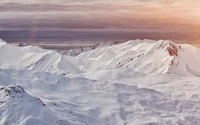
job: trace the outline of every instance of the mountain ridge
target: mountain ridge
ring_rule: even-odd
[[[199,76],[199,71],[194,70],[194,69],[192,65],[195,63],[195,66],[199,64],[200,60],[195,58],[194,63],[191,61],[186,61],[187,59],[190,60],[190,59],[192,55],[196,57],[200,54],[200,53],[195,51],[196,48],[189,45],[183,44],[176,44],[169,40],[165,41],[164,40],[156,41],[153,42],[136,40],[136,42],[132,41],[127,42],[120,44],[108,47],[100,48],[77,55],[79,56],[77,57],[84,61],[80,65],[88,64],[88,62],[93,64],[89,64],[89,68],[86,66],[80,67],[84,70],[90,69],[91,71],[106,69],[110,69],[124,67],[134,69],[139,72],[148,73],[170,73],[185,76]],[[188,68],[193,69],[195,73],[194,73],[187,71],[186,65]],[[181,65],[181,67],[175,67],[179,65]],[[183,71],[178,71],[181,69]],[[105,57],[108,56],[108,58]]]
[[[76,57],[63,55],[53,50],[48,50],[42,49],[38,47],[33,46],[29,46],[21,47],[13,46],[4,42],[1,42],[0,51],[0,57],[2,58],[0,61],[0,68],[5,69],[10,69],[29,70],[49,72],[53,73],[62,74],[80,74],[86,72],[91,72],[101,70],[113,69],[120,68],[129,68],[134,70],[138,72],[147,73],[155,73],[174,74],[184,76],[200,76],[200,69],[196,68],[200,62],[198,58],[200,54],[200,49],[194,47],[186,44],[176,44],[169,40],[161,40],[157,41],[149,40],[131,40],[127,42],[100,47],[98,47],[95,49],[80,53]]]

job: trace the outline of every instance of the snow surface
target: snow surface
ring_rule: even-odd
[[[13,46],[1,40],[0,43],[0,124],[5,125],[200,125],[200,80],[199,76],[200,52],[198,48],[185,44],[176,44],[168,40],[167,41],[137,40],[110,46],[96,48],[96,49],[84,52],[75,57],[65,56],[53,50],[47,50],[32,46],[20,47]]]
[[[104,70],[108,69],[125,68],[133,69],[136,71],[144,73],[158,73],[171,74],[175,74],[183,76],[200,76],[200,68],[197,67],[200,63],[200,58],[198,58],[200,55],[200,50],[192,46],[188,45],[183,45],[185,44],[178,45],[169,40],[165,41],[161,40],[156,42],[148,41],[150,40],[144,41],[138,40],[136,41],[131,41],[121,44],[102,48],[98,48],[92,51],[85,52],[77,56],[78,60],[78,64],[82,70],[87,72],[92,71]]]

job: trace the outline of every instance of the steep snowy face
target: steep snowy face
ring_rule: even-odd
[[[92,51],[84,52],[76,57],[80,60],[78,64],[83,71],[94,71],[110,69],[123,68],[128,68],[144,73],[167,73],[180,75],[185,76],[199,76],[200,73],[197,65],[200,63],[200,59],[198,59],[200,53],[199,49],[189,45],[180,44],[176,44],[171,41],[167,40],[166,41],[162,40],[158,41],[144,40],[138,40],[134,41],[128,41],[128,42],[108,47],[98,48]]]
[[[13,125],[17,124],[22,125],[32,125],[36,124],[41,125],[50,125],[48,124],[55,125],[61,125],[60,121],[65,122],[67,125],[67,122],[60,120],[59,119],[57,116],[55,116],[51,110],[47,108],[45,104],[38,98],[33,97],[27,94],[21,86],[7,86],[5,87],[1,87],[0,90],[0,114],[1,112],[0,119],[0,124],[6,124]]]
[[[167,50],[170,57],[172,57],[171,60],[172,61],[168,64],[169,66],[167,72],[167,73],[180,75],[183,76],[200,76],[200,69],[198,65],[200,63],[200,59],[198,58],[200,55],[200,49],[197,48],[193,46],[185,44],[180,44],[178,45],[172,42],[165,42],[163,47]],[[163,44],[162,42],[161,46]]]
[[[178,56],[179,49],[181,49],[181,46],[179,45],[177,45],[171,41],[159,41],[153,46],[156,48],[151,48],[156,51],[157,50],[161,49],[162,50],[166,50],[168,52],[169,56]]]

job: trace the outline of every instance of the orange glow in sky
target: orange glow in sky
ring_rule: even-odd
[[[179,1],[171,0],[104,0],[50,0],[46,1],[42,0],[14,0],[0,0],[0,30],[31,30],[31,34],[35,34],[35,31],[40,30],[68,30],[72,31],[76,30],[81,31],[88,31],[107,30],[127,32],[132,31],[137,32],[137,31],[146,33],[147,32],[164,32],[168,33],[175,32],[181,34],[186,34],[189,38],[199,39],[198,34],[200,31],[200,8],[199,10],[200,0],[177,0]],[[171,35],[169,35],[169,39],[175,37]]]

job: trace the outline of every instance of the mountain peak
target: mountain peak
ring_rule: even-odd
[[[39,105],[44,106],[46,105],[38,98],[36,98],[32,96],[27,93],[26,92],[23,87],[19,86],[11,85],[13,86],[8,86],[0,88],[0,90],[3,96],[7,98],[8,100],[10,97],[11,101],[13,99],[17,99],[14,101],[21,102],[22,102],[22,100],[25,102],[27,102],[27,99],[30,103],[31,101],[38,102],[37,104],[41,104]]]
[[[181,49],[181,46],[176,44],[170,40],[161,40],[157,42],[156,43],[156,47],[157,45],[158,49],[164,49],[168,52],[170,56],[178,56],[179,49]]]
[[[3,88],[5,92],[6,95],[9,96],[13,96],[17,94],[17,95],[21,95],[26,93],[25,92],[24,89],[20,86],[9,86],[4,88]]]

